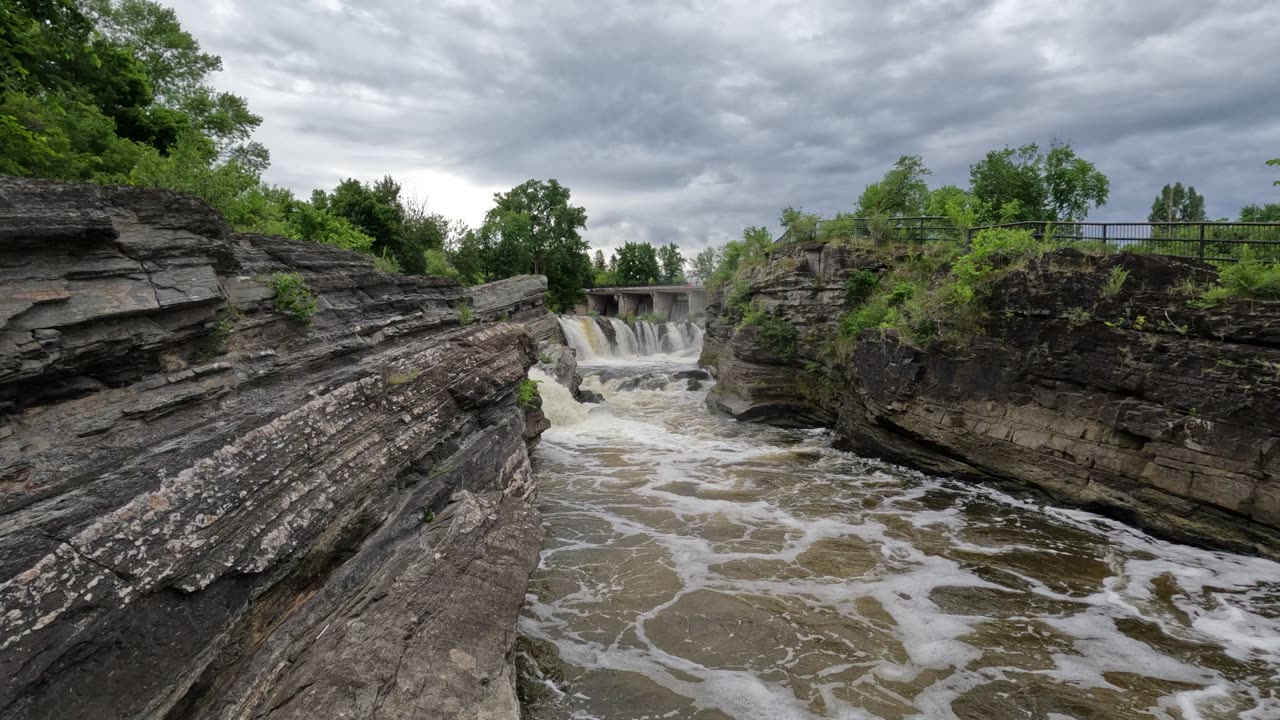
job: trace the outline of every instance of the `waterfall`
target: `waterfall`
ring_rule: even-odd
[[[537,383],[542,402],[542,410],[555,428],[578,424],[587,417],[590,408],[576,401],[567,388],[534,366],[529,370],[528,377]]]
[[[569,345],[575,349],[579,360],[587,360],[611,353],[608,341],[591,317],[567,316],[559,316],[558,319]]]
[[[558,320],[569,345],[576,349],[579,362],[605,358],[631,358],[660,355],[671,355],[685,358],[695,355],[700,350],[703,331],[691,322],[671,322],[655,324],[645,320],[635,320],[633,326],[617,318],[607,318],[615,336],[612,342],[598,324],[596,318],[580,316],[560,316]]]
[[[641,344],[632,330],[626,323],[616,318],[609,318],[610,322],[615,331],[616,343],[618,352],[616,354],[620,356],[635,356],[643,354]]]
[[[640,350],[640,354],[645,355],[655,354],[661,350],[657,329],[652,323],[644,320],[635,320],[636,334],[639,339]]]

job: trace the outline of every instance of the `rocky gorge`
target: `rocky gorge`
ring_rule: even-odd
[[[550,339],[559,327],[543,306],[544,277],[521,277],[467,290],[450,280],[379,273],[365,256],[322,245],[231,232],[218,214],[192,198],[163,191],[6,179],[0,184],[0,525],[0,718],[86,718],[519,717],[510,658],[517,615],[543,539],[528,451],[547,424],[536,402],[518,403],[518,388],[538,358],[537,338]]]
[[[858,304],[849,298],[849,278],[862,271],[881,277],[908,259],[912,249],[874,249],[814,241],[779,245],[764,262],[712,296],[702,362],[718,374],[707,404],[740,419],[787,425],[834,427],[836,447],[935,473],[1033,491],[1056,502],[1098,511],[1173,539],[1277,558],[1280,554],[1280,338],[1276,302],[1230,300],[1213,307],[1195,306],[1177,288],[1213,280],[1214,268],[1200,261],[1133,253],[1089,254],[1070,248],[1051,251],[1002,276],[991,289],[983,324],[962,348],[916,343],[895,329],[871,328],[848,340],[841,351],[833,350],[840,317]],[[742,308],[751,305],[792,333],[782,346],[759,325],[744,320]],[[1118,277],[1122,284],[1108,288],[1108,279]]]

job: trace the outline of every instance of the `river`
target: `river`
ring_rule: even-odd
[[[833,450],[827,432],[787,430],[735,422],[704,409],[705,387],[693,390],[673,373],[695,367],[696,341],[676,350],[659,344],[640,356],[598,337],[574,342],[598,343],[580,370],[606,403],[581,406],[554,382],[542,384],[545,407],[553,422],[534,455],[548,535],[521,624],[521,671],[527,710],[533,719],[964,718],[969,719],[1280,718],[1280,564],[1165,542],[1119,523],[1081,511],[1047,507],[979,486],[929,476]]]

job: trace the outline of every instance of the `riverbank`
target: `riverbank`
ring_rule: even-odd
[[[1228,300],[1209,308],[1191,305],[1183,287],[1205,287],[1216,275],[1211,267],[1195,261],[1125,253],[1098,256],[1069,250],[992,260],[997,267],[972,318],[943,316],[970,326],[918,327],[928,317],[903,303],[934,302],[898,280],[903,268],[929,263],[929,256],[908,248],[878,250],[817,243],[780,245],[768,259],[713,295],[703,360],[721,380],[708,402],[740,419],[834,427],[838,447],[941,474],[1029,489],[1058,502],[1101,512],[1177,540],[1280,558],[1280,375],[1280,335],[1275,302]],[[941,339],[921,341],[890,325],[916,311],[908,330]],[[949,259],[924,273],[924,284],[946,280]],[[746,322],[747,309],[766,321]]]
[[[367,718],[374,706],[385,716],[518,718],[511,659],[516,619],[543,535],[528,452],[545,423],[534,402],[520,402],[526,371],[539,357],[527,325],[542,335],[557,329],[543,305],[546,278],[527,276],[469,290],[448,279],[380,273],[366,256],[319,244],[230,232],[221,216],[196,199],[163,191],[0,178],[0,523],[0,718]]]

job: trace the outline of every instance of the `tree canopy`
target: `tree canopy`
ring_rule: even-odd
[[[1166,184],[1155,198],[1148,218],[1149,222],[1171,222],[1202,221],[1206,220],[1205,203],[1204,197],[1195,190],[1194,186],[1184,187],[1180,181],[1172,185]]]
[[[507,192],[494,194],[494,205],[487,213],[484,222],[478,230],[455,233],[449,244],[449,257],[465,282],[484,282],[527,273],[544,274],[548,279],[548,303],[555,309],[571,308],[581,300],[584,288],[591,287],[598,273],[588,254],[589,247],[580,234],[587,221],[586,209],[570,204],[571,191],[554,179],[546,181],[529,180]]]
[[[677,245],[672,242],[656,250],[661,267],[660,283],[669,285],[686,283],[684,269],[686,261]]]
[[[909,156],[903,155],[879,182],[868,185],[858,199],[856,212],[863,217],[920,216],[924,211],[929,190],[925,178],[932,172],[924,165],[922,156]]]
[[[663,275],[657,252],[653,246],[647,243],[625,243],[617,252],[617,264],[613,279],[620,286],[640,286],[657,284],[662,279]]]
[[[981,207],[980,219],[986,222],[1008,222],[1044,220],[1058,222],[1083,220],[1091,208],[1105,205],[1109,195],[1109,179],[1090,162],[1078,157],[1070,145],[1055,141],[1047,154],[1041,152],[1039,146],[1033,143],[1018,147],[992,151],[971,167],[971,191]]]

